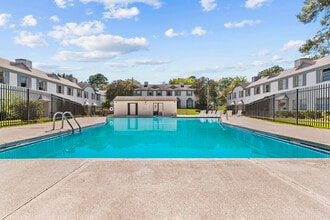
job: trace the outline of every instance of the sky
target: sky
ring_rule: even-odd
[[[226,77],[243,76],[249,81],[262,70],[278,65],[285,69],[293,67],[294,60],[303,56],[298,49],[305,41],[313,36],[320,27],[318,22],[303,24],[299,22],[296,16],[304,5],[302,0],[137,0],[31,0],[27,1],[15,0],[1,0],[0,9],[0,57],[13,61],[18,58],[31,60],[34,68],[50,73],[60,73],[71,74],[80,81],[87,81],[90,75],[100,73],[107,77],[109,82],[120,79],[134,79],[142,83],[146,81],[156,84],[167,83],[170,79],[194,76],[198,78],[203,76],[216,80]]]

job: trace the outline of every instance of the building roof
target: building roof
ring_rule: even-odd
[[[299,66],[282,71],[278,74],[274,76],[264,77],[256,81],[250,83],[247,87],[248,88],[249,88],[260,85],[265,83],[269,83],[273,81],[276,81],[280,79],[292,76],[298,74],[306,72],[323,67],[328,65],[330,69],[330,56],[327,56],[308,63],[304,62],[302,62]],[[304,61],[305,58],[300,59]]]
[[[13,72],[22,73],[29,76],[47,80],[48,81],[65,85],[70,87],[82,89],[75,83],[70,81],[70,80],[60,77],[53,77],[54,74],[47,73],[43,71],[36,69],[28,67],[23,63],[16,62],[12,62],[8,60],[1,58],[0,59],[0,68],[3,68]]]
[[[186,85],[174,84],[176,85],[170,84],[140,84],[135,86],[138,87],[134,90],[142,90],[146,91],[151,90],[167,90],[180,91],[184,90],[185,91],[189,90],[194,91],[195,89],[191,86],[193,85]]]
[[[113,101],[177,101],[177,98],[173,96],[116,96]]]

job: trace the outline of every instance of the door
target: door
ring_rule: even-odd
[[[133,116],[138,115],[138,104],[136,103],[128,103],[128,115],[132,115]]]

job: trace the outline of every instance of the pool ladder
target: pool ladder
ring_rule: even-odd
[[[73,114],[69,111],[64,111],[66,112],[56,112],[53,116],[53,126],[52,130],[55,130],[55,120],[57,115],[61,115],[62,117],[62,122],[61,129],[63,129],[64,125],[64,120],[66,120],[71,128],[72,130],[72,134],[74,134],[74,129],[72,125],[68,119],[67,115],[69,115],[75,122],[78,126],[79,130],[80,133],[81,131],[81,127],[77,120],[75,118]]]

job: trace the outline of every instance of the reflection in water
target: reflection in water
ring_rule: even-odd
[[[307,158],[324,157],[329,157],[329,155],[324,154],[281,141],[230,126],[220,125],[218,119],[212,118],[165,118],[110,118],[105,125],[95,127],[84,130],[78,134],[62,136],[0,153],[0,158],[256,158],[263,157],[288,158],[292,157],[297,158],[303,157]]]

